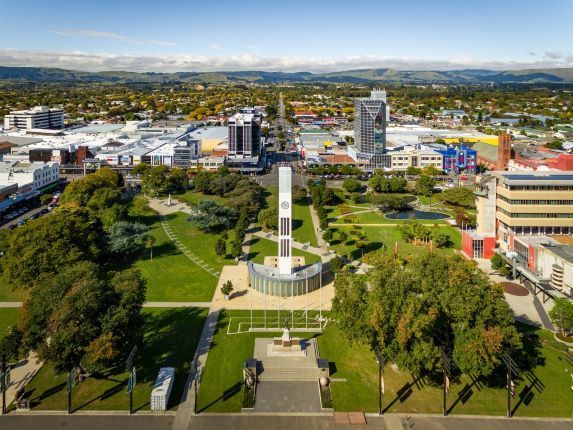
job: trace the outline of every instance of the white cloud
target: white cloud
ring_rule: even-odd
[[[208,56],[188,54],[138,55],[96,53],[77,51],[34,51],[0,48],[0,65],[9,66],[32,66],[55,67],[77,70],[94,71],[112,70],[169,72],[180,71],[237,71],[241,70],[330,72],[354,69],[373,68],[391,68],[401,70],[447,70],[469,68],[484,68],[498,70],[507,70],[531,68],[560,67],[573,67],[573,59],[571,55],[551,58],[546,55],[542,58],[534,58],[530,61],[479,61],[466,58],[458,60],[434,60],[410,58],[386,58],[369,55],[346,57],[335,59],[311,58],[295,56],[265,57],[256,53],[244,54]]]
[[[209,43],[208,46],[210,49],[217,50],[223,50],[227,49],[225,47],[220,45],[216,43]]]
[[[171,42],[159,40],[147,39],[138,39],[125,35],[112,32],[107,32],[91,30],[47,30],[47,32],[63,37],[78,38],[99,38],[116,40],[139,45],[175,46],[177,45]]]

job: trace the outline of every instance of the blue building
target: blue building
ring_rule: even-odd
[[[464,145],[455,146],[449,145],[445,148],[433,148],[438,152],[443,155],[443,170],[447,173],[457,173],[464,171],[475,173],[477,164],[477,152],[474,150]]]

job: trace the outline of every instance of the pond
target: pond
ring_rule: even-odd
[[[448,214],[438,212],[434,212],[415,210],[405,210],[407,211],[402,211],[390,213],[385,215],[386,218],[396,220],[420,219],[423,220],[437,220],[451,218]]]

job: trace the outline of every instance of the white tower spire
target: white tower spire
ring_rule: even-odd
[[[291,246],[292,214],[292,196],[291,185],[292,169],[290,165],[288,166],[279,166],[279,206],[278,210],[279,220],[279,270],[279,274],[292,274]]]

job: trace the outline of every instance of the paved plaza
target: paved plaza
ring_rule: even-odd
[[[257,384],[257,399],[255,405],[254,411],[258,413],[263,412],[306,413],[311,412],[321,412],[320,398],[318,385],[316,381],[264,381]]]

